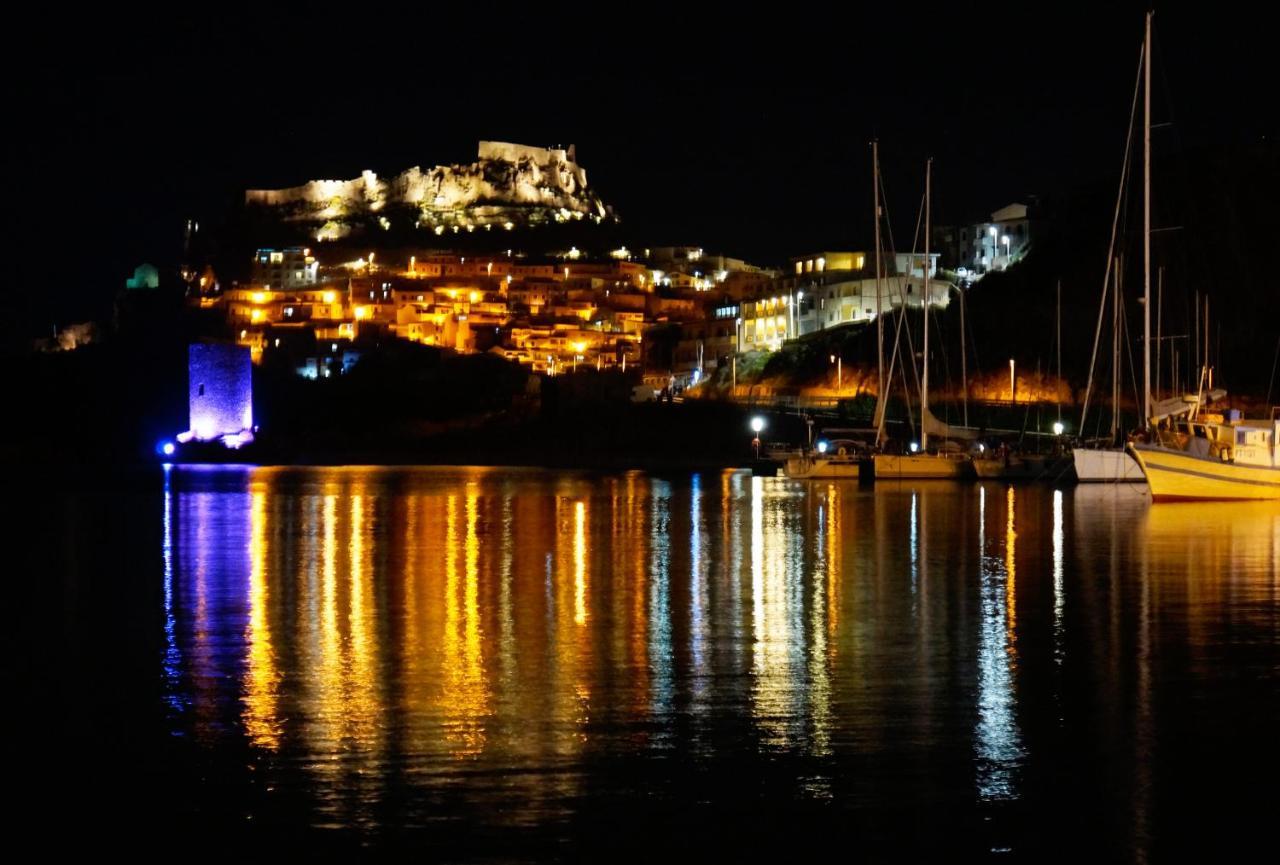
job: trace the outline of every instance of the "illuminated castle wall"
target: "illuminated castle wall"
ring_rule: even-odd
[[[386,181],[370,170],[351,180],[314,180],[298,187],[247,190],[245,203],[274,211],[285,221],[317,224],[316,238],[331,239],[349,234],[353,222],[375,218],[384,229],[394,221],[411,219],[415,227],[428,229],[458,224],[471,227],[586,218],[602,220],[609,211],[587,184],[586,171],[576,163],[575,149],[544,148],[501,142],[480,141],[476,161],[465,165],[438,165],[425,170],[416,166]]]
[[[252,379],[250,349],[244,346],[225,344],[191,344],[189,350],[189,430],[197,440],[208,441],[228,436],[236,436],[253,427],[252,408]]]

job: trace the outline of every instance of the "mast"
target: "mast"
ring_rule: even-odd
[[[881,257],[879,172],[878,161],[878,140],[873,139],[872,144],[873,166],[873,181],[874,253],[878,360],[878,385],[877,398],[880,404],[884,404],[886,387],[884,368],[884,333],[881,303]]]
[[[962,377],[962,391],[964,426],[969,427],[969,420],[967,408],[967,353],[965,339],[966,328],[965,323],[965,293],[963,287],[957,287],[960,298],[961,355]]]
[[[1153,10],[1146,13],[1144,52],[1144,230],[1143,234],[1144,324],[1144,344],[1143,425],[1148,424],[1152,414],[1151,397],[1151,364],[1150,337],[1151,333],[1150,260],[1150,206],[1151,190],[1150,185],[1151,163],[1150,149],[1151,139],[1151,29]]]
[[[1117,257],[1115,269],[1113,293],[1113,346],[1112,369],[1112,412],[1110,433],[1113,446],[1118,438],[1119,419],[1120,366],[1121,362],[1120,341],[1120,296],[1122,289],[1121,268],[1124,257]]]
[[[1118,224],[1124,195],[1125,185],[1129,181],[1137,104],[1146,54],[1145,42],[1140,51],[1139,61],[1136,72],[1123,160],[1111,230],[1102,290],[1087,383],[1081,412],[1080,425],[1081,435],[1085,431],[1097,359],[1103,331],[1108,290],[1113,278],[1112,269]]]
[[[1157,272],[1157,291],[1156,342],[1155,385],[1154,398],[1159,401],[1160,397],[1162,378],[1161,372],[1162,358],[1162,302],[1164,267],[1160,266]]]
[[[1061,424],[1061,387],[1062,383],[1061,336],[1061,279],[1057,282],[1056,305],[1056,329],[1055,340],[1057,351],[1057,366],[1058,380],[1055,386],[1055,394],[1057,398],[1057,422]]]
[[[921,451],[925,452],[927,447],[929,360],[929,329],[928,316],[929,294],[929,252],[931,165],[932,161],[930,157],[926,162],[925,215],[924,236],[924,261],[923,265],[924,281],[923,306],[924,320],[921,401]]]

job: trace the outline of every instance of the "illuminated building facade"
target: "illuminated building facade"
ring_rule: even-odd
[[[275,290],[289,290],[314,285],[317,281],[318,264],[310,248],[291,247],[282,249],[259,248],[254,256],[252,272],[252,282],[256,285]]]
[[[943,266],[965,273],[979,275],[992,270],[1002,270],[1020,260],[1028,251],[1040,220],[1036,205],[1014,202],[992,213],[988,220],[965,225],[939,225],[933,229],[933,247],[941,251]]]

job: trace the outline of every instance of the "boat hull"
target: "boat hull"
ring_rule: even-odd
[[[1145,479],[1141,466],[1127,451],[1116,449],[1100,449],[1078,448],[1071,451],[1077,478],[1082,483],[1097,482],[1142,483]]]
[[[1235,463],[1152,445],[1134,445],[1134,452],[1155,501],[1198,500],[1257,500],[1280,499],[1280,468]]]
[[[1030,455],[1008,458],[973,458],[974,471],[979,479],[989,479],[1015,481],[1058,480],[1070,467],[1065,458]]]
[[[785,472],[787,477],[795,479],[859,479],[861,475],[861,466],[857,460],[801,457],[792,457],[785,462]]]
[[[974,477],[972,463],[967,458],[926,454],[908,454],[904,455],[878,454],[874,457],[875,479],[961,479]]]

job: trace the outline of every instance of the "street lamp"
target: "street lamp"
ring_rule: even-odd
[[[1061,436],[1065,429],[1064,424],[1060,421],[1056,421],[1053,425],[1052,429],[1056,436]]]
[[[753,442],[755,450],[755,455],[757,460],[759,459],[761,442],[760,439],[760,433],[765,426],[765,421],[763,417],[757,415],[752,418],[750,422],[750,427],[755,435]]]
[[[1010,258],[1010,239],[1009,235],[1003,235],[1001,239],[1006,249],[1006,259]]]
[[[837,365],[837,390],[839,393],[842,389],[842,357],[832,354],[829,360]]]
[[[1011,390],[1011,403],[1016,402],[1016,397],[1015,362],[1014,358],[1010,358],[1009,361]]]
[[[988,232],[991,239],[992,252],[991,255],[991,269],[994,269],[995,265],[995,259],[998,253],[998,246],[997,242],[998,234],[998,229],[994,225],[989,227]]]

